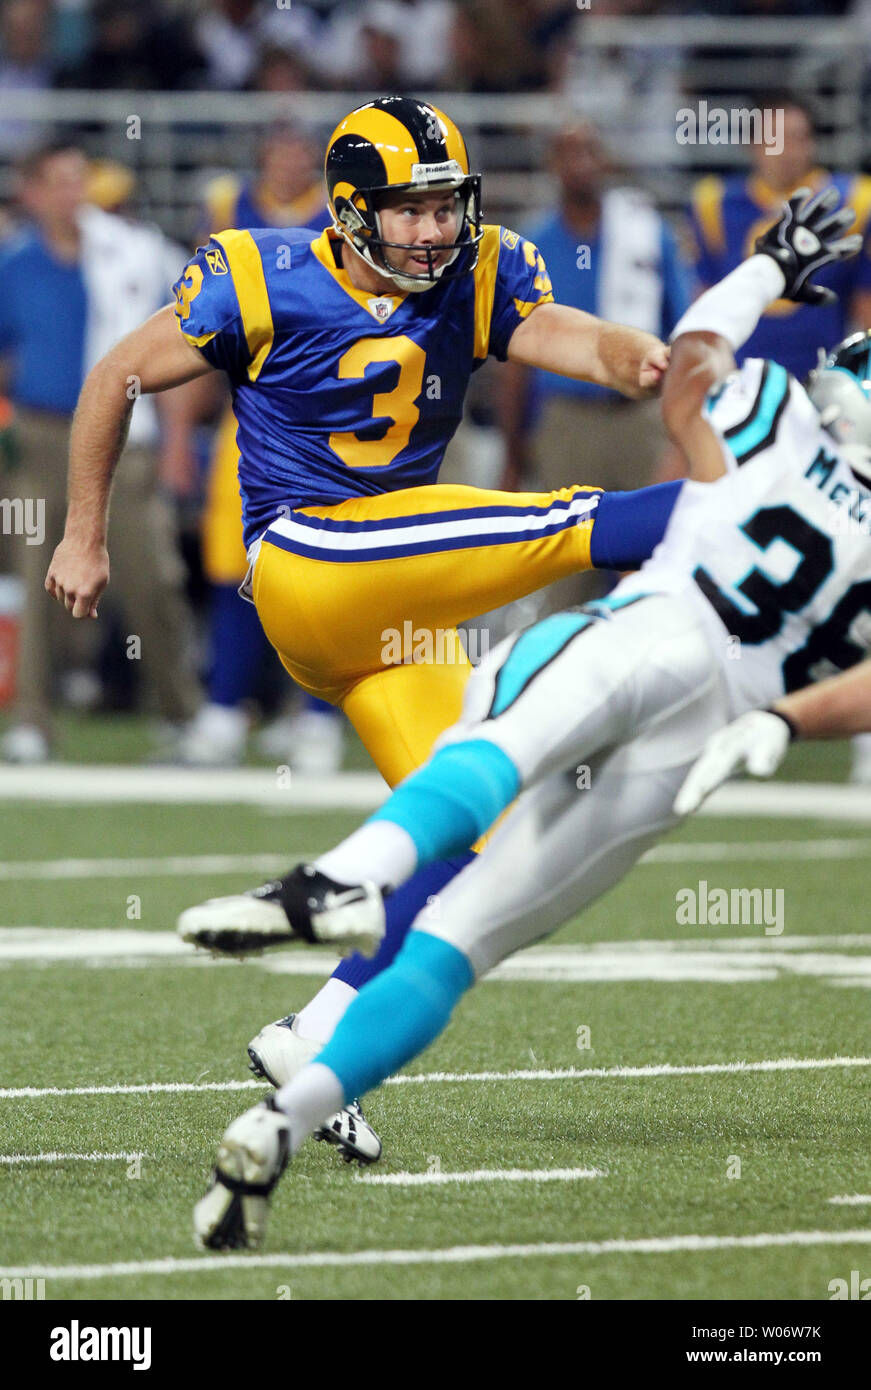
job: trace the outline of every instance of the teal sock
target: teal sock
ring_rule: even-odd
[[[513,761],[494,743],[480,738],[449,745],[436,751],[425,765],[402,782],[387,801],[371,818],[388,820],[402,827],[413,840],[418,852],[418,867],[436,860],[445,859],[469,849],[492,825],[517,795],[520,785],[520,775]]]

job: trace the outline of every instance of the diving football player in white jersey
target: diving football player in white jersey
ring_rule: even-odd
[[[794,725],[788,693],[859,663],[871,647],[871,408],[868,401],[871,334],[849,341],[817,371],[806,390],[774,362],[749,361],[736,371],[733,356],[770,302],[780,297],[817,302],[826,293],[810,282],[816,268],[856,251],[859,238],[843,236],[853,214],[833,211],[838,195],[793,196],[776,227],[757,242],[757,254],[700,298],[679,323],[663,398],[665,422],[692,469],[653,557],[603,601],[553,616],[507,639],[472,673],[460,722],[440,738],[428,763],[399,785],[385,805],[344,843],[296,873],[296,906],[284,902],[292,925],[304,939],[317,940],[341,928],[377,937],[383,918],[383,897],[425,863],[467,849],[520,796],[481,854],[440,893],[437,909],[420,914],[393,964],[361,990],[323,1050],[284,1087],[233,1122],[222,1139],[212,1185],[194,1212],[197,1239],[214,1249],[260,1242],[269,1196],[290,1154],[345,1101],[372,1088],[418,1053],[442,1031],[463,992],[505,956],[545,936],[621,879],[645,850],[681,819],[674,798],[711,736],[736,717],[768,708],[785,744]]]

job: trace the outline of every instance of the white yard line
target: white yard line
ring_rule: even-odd
[[[654,1064],[605,1068],[571,1068],[448,1073],[436,1072],[398,1075],[388,1078],[384,1084],[424,1084],[611,1079],[623,1079],[718,1074],[740,1074],[871,1067],[871,1057],[838,1057],[823,1059],[782,1058],[752,1062],[741,1061],[695,1065]],[[265,1083],[253,1080],[232,1080],[221,1082],[163,1082],[72,1087],[22,1087],[0,1088],[0,1099],[164,1093],[168,1094],[229,1091],[264,1090]]]
[[[389,1078],[387,1084],[517,1081],[583,1080],[596,1079],[638,1079],[642,1078],[718,1074],[737,1074],[800,1071],[871,1066],[871,1057],[841,1058],[827,1059],[800,1059],[790,1058],[751,1062],[742,1061],[696,1065],[653,1064],[642,1066],[620,1066],[609,1068],[579,1068],[520,1070],[500,1072],[402,1074]]]
[[[22,1154],[0,1155],[0,1165],[20,1165],[46,1162],[53,1163],[72,1161],[92,1162],[101,1161],[122,1161],[127,1162],[148,1157],[146,1153],[116,1153],[94,1152],[86,1154],[76,1153],[45,1152],[34,1154]]]
[[[130,876],[165,877],[203,876],[236,873],[268,874],[285,872],[292,862],[315,859],[320,850],[296,849],[287,853],[215,854],[129,858],[120,857],[78,858],[0,862],[0,881],[26,881],[104,878],[124,878]],[[863,838],[839,838],[833,839],[764,841],[751,844],[734,841],[700,841],[667,843],[654,847],[639,860],[640,865],[706,862],[779,862],[783,860],[826,860],[871,859],[871,841]]]
[[[639,864],[690,863],[701,861],[749,861],[760,862],[790,860],[833,860],[859,858],[871,858],[871,840],[856,838],[757,841],[751,844],[738,841],[701,841],[665,843],[656,846],[642,857]]]
[[[0,773],[0,800],[63,804],[189,804],[212,805],[245,804],[273,809],[291,815],[313,809],[372,810],[385,799],[389,788],[376,772],[342,773],[327,777],[305,777],[270,768],[205,769],[147,766],[84,765],[53,763],[36,767],[4,767]]]
[[[387,796],[387,786],[376,772],[340,773],[330,777],[291,777],[285,786],[286,774],[279,777],[273,768],[214,770],[133,766],[102,766],[53,763],[38,767],[5,767],[0,774],[0,800],[74,804],[118,803],[145,804],[250,804],[290,816],[311,809],[372,810]],[[711,796],[699,815],[741,817],[747,816],[804,818],[871,823],[871,787],[819,783],[756,783],[747,781],[730,784]]]
[[[871,1194],[853,1194],[851,1195],[842,1195],[834,1196],[828,1199],[829,1203],[835,1205],[850,1206],[857,1205],[867,1205],[871,1204]]]
[[[253,1089],[263,1090],[265,1083],[250,1079],[219,1082],[169,1083],[152,1083],[86,1086],[69,1088],[43,1087],[0,1088],[0,1099],[40,1098],[47,1096],[67,1097],[72,1096],[122,1095],[165,1093],[169,1094],[211,1092],[246,1091]]]
[[[86,1280],[130,1276],[183,1274],[247,1268],[262,1269],[459,1264],[513,1259],[635,1254],[702,1253],[730,1248],[753,1249],[871,1244],[871,1230],[801,1231],[732,1236],[679,1235],[675,1236],[595,1241],[476,1245],[416,1250],[366,1250],[354,1252],[326,1252],[249,1255],[229,1254],[184,1258],[171,1258],[104,1264],[48,1266],[44,1265],[0,1269],[0,1277]]]
[[[586,950],[605,953],[653,953],[695,951],[727,952],[746,950],[776,952],[813,949],[815,947],[864,949],[871,945],[871,933],[834,933],[836,934],[761,936],[752,941],[748,936],[725,938],[639,939],[609,942],[590,942],[577,947],[540,947],[535,950]]]
[[[295,859],[306,860],[316,857],[318,851],[296,851],[292,854],[221,854],[132,858],[78,858],[0,863],[0,880],[13,881],[83,879],[137,876],[158,877],[178,877],[232,873],[268,874],[286,871]]]
[[[517,953],[484,977],[488,980],[501,978],[518,967],[512,962],[537,963],[544,969],[572,968],[572,962],[589,957],[624,956],[654,957],[670,954],[757,954],[847,949],[866,950],[871,944],[871,934],[861,932],[806,935],[750,936],[763,928],[748,927],[746,937],[656,938],[536,946]],[[225,959],[195,948],[170,931],[150,931],[137,928],[99,928],[23,925],[0,928],[0,960],[97,958],[103,955],[123,957],[176,956],[208,962]],[[248,958],[248,963],[267,964],[278,972],[313,974],[333,970],[340,959],[328,951],[306,948],[300,943],[277,953]]]
[[[751,816],[796,819],[806,818],[839,821],[871,822],[871,787],[822,783],[796,783],[740,781],[723,786],[709,799],[697,814],[704,816],[739,817]]]
[[[602,1170],[582,1168],[569,1169],[513,1170],[475,1170],[451,1172],[402,1172],[382,1174],[363,1173],[358,1175],[355,1181],[369,1185],[413,1187],[459,1183],[487,1183],[495,1181],[518,1182],[536,1182],[571,1181],[597,1178],[607,1176]]]
[[[536,946],[510,957],[484,977],[484,984],[522,981],[548,983],[615,983],[633,981],[727,984],[774,981],[793,975],[822,979],[826,984],[871,985],[871,935],[841,933],[833,936],[765,937],[763,927],[748,927],[746,938],[645,941]],[[155,961],[172,965],[228,968],[233,961],[214,957],[183,942],[173,931],[150,932],[132,928],[99,929],[23,926],[0,929],[0,967],[60,963],[90,967],[139,968]],[[326,951],[309,950],[300,945],[294,949],[250,958],[250,963],[270,974],[293,976],[325,976],[334,971],[338,958]]]

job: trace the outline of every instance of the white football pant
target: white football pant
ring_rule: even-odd
[[[474,671],[468,684],[461,719],[435,746],[472,739],[487,739],[504,750],[520,771],[524,791],[482,852],[418,916],[413,926],[448,941],[467,954],[478,977],[511,953],[547,935],[619,881],[649,846],[678,821],[672,810],[675,795],[710,734],[730,719],[725,682],[699,618],[677,599],[662,595],[643,596],[619,608],[619,590],[613,612],[603,603],[600,612],[539,665],[521,662],[523,632],[498,645]],[[570,615],[561,614],[536,626],[539,630]],[[580,624],[587,610],[573,613]]]

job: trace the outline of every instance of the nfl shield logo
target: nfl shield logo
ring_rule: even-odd
[[[370,311],[374,316],[381,323],[385,322],[390,316],[394,308],[394,302],[392,298],[374,298],[367,301]]]

